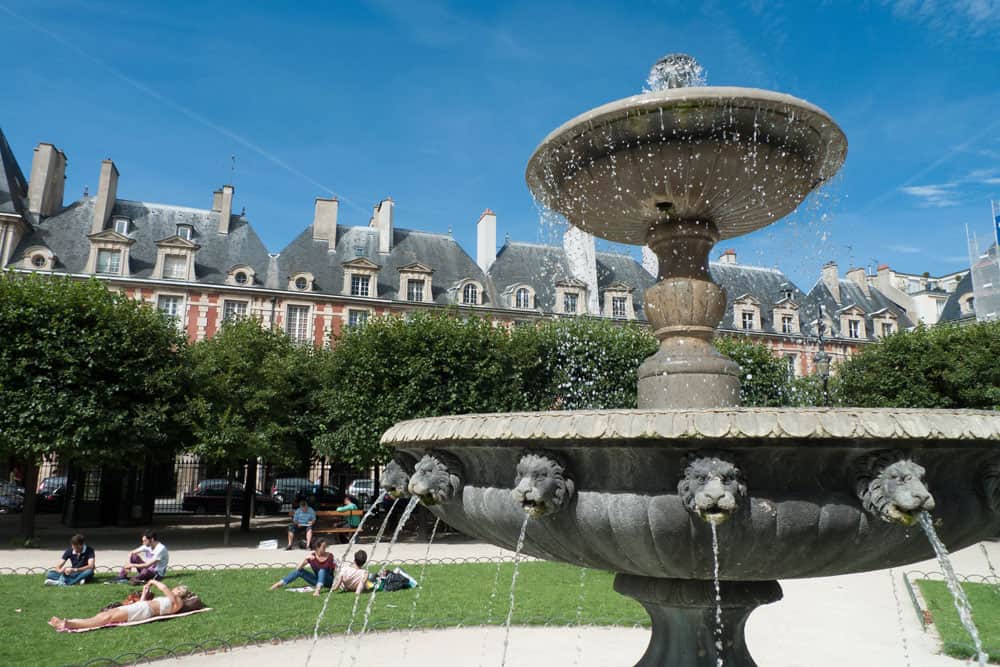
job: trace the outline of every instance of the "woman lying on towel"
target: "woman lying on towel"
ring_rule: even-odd
[[[49,621],[50,625],[59,631],[95,628],[111,625],[144,621],[157,616],[166,616],[194,609],[185,609],[186,603],[198,601],[184,585],[171,589],[158,580],[151,580],[144,585],[140,601],[114,608],[85,619],[61,619],[54,616]],[[150,593],[150,586],[158,587],[163,597],[153,598]]]

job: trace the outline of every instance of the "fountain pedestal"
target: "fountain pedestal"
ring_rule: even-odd
[[[647,610],[652,622],[652,637],[645,653],[635,667],[702,667],[718,665],[721,657],[726,667],[757,667],[746,646],[744,629],[748,616],[758,606],[781,600],[782,592],[778,581],[721,581],[721,618],[723,626],[720,651],[717,642],[721,639],[715,635],[717,606],[715,582],[704,580],[665,579],[622,574],[617,574],[614,583],[615,592],[637,600]]]

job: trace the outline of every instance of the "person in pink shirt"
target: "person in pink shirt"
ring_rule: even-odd
[[[347,562],[342,563],[334,579],[332,588],[336,591],[352,591],[356,593],[361,593],[369,588],[369,573],[364,567],[367,561],[367,553],[363,550],[358,550],[354,555],[354,564]]]

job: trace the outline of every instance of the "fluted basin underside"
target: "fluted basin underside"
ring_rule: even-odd
[[[550,453],[562,461],[576,493],[562,510],[529,521],[523,552],[541,558],[634,575],[663,578],[711,579],[712,561],[710,526],[688,509],[678,489],[686,461],[702,452],[717,452],[739,466],[746,491],[729,519],[719,526],[721,577],[727,580],[755,581],[842,574],[905,564],[933,556],[920,530],[887,522],[868,512],[855,493],[857,461],[881,451],[898,450],[926,469],[925,482],[937,501],[934,515],[941,537],[951,550],[969,545],[1000,532],[997,455],[1000,451],[1000,414],[980,411],[939,411],[888,409],[731,409],[590,411],[472,415],[415,420],[398,424],[384,434],[382,442],[418,459],[430,450],[448,458],[458,477],[461,490],[430,510],[459,530],[507,548],[514,548],[525,513],[511,497],[518,462],[526,452]]]
[[[836,173],[846,157],[847,141],[839,127],[823,110],[798,98],[770,91],[732,87],[690,87],[644,94],[606,104],[575,118],[550,134],[538,147],[529,162],[526,177],[531,192],[547,207],[564,215],[573,224],[600,237],[621,243],[644,244],[651,224],[666,219],[712,220],[724,239],[742,235],[773,223],[796,208],[809,192]]]

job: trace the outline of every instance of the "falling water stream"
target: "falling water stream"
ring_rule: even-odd
[[[582,658],[583,631],[582,618],[587,568],[581,567],[580,572],[578,601],[577,605],[575,622],[577,627],[576,642],[576,653],[574,661],[574,665],[579,665]]]
[[[505,550],[501,549],[498,556],[497,565],[495,572],[492,589],[489,600],[486,626],[492,625],[495,606],[495,602],[498,590],[501,571],[504,562]],[[480,658],[479,667],[483,667],[486,653],[487,642],[486,640],[487,636],[484,631]]]
[[[513,565],[513,571],[511,583],[509,607],[505,622],[504,631],[504,637],[501,667],[505,667],[508,650],[509,642],[510,627],[515,607],[515,602],[516,582],[518,577],[521,553],[525,539],[529,516],[526,515],[522,524],[516,547]]]
[[[383,563],[388,564],[394,546],[398,540],[400,534],[419,502],[419,497],[413,496],[409,500],[400,518],[387,549]],[[363,637],[368,628],[371,615],[377,595],[377,590],[372,589],[365,611],[362,628],[358,634],[356,650],[353,652],[351,663],[352,667],[356,664],[361,648]]]
[[[717,529],[717,525],[715,521],[710,521],[712,540],[714,567],[713,575],[714,581],[716,607],[715,620],[715,644],[717,652],[717,667],[723,667],[724,661],[722,656],[724,651],[723,634],[724,629],[722,617],[721,596],[721,587],[719,573],[719,546]]]
[[[326,612],[332,591],[332,585],[331,588],[324,597],[324,601],[315,623],[312,641],[305,662],[306,667],[308,667],[319,636],[318,631]],[[378,505],[374,502],[363,516],[358,526],[352,533],[343,557],[342,556],[341,562],[346,558],[348,553],[355,543],[358,536],[361,532],[367,519],[373,514]]]
[[[934,551],[945,578],[946,585],[951,593],[962,625],[970,635],[973,641],[979,666],[985,667],[988,656],[984,651],[978,630],[973,621],[970,603],[956,576],[951,563],[947,549],[936,533],[929,513],[923,510],[919,515],[920,524],[926,535]]]
[[[409,620],[408,628],[408,632],[404,641],[403,652],[404,663],[406,657],[411,636],[412,636],[415,624],[415,616],[423,585],[427,563],[430,557],[431,548],[433,544],[440,522],[440,518],[437,518],[433,526],[425,554],[418,577],[416,589],[412,603]]]
[[[381,541],[388,523],[400,498],[396,498],[390,508],[383,520],[376,535],[372,548],[372,554]],[[349,636],[357,613],[360,595],[355,595],[351,613],[345,634]],[[342,562],[346,559],[353,544],[354,536],[352,536],[352,542],[349,542],[342,558]],[[314,632],[314,639],[307,660],[306,667],[311,656],[312,651],[315,646],[316,639],[316,635]],[[341,651],[338,660],[338,667],[342,664],[345,652]],[[332,586],[331,589],[327,594],[327,601],[333,592]],[[325,611],[325,600],[324,608],[321,612],[320,619]],[[361,525],[355,533],[355,537],[360,531]]]

